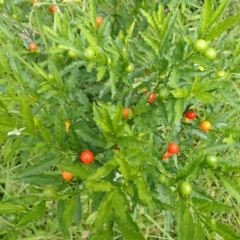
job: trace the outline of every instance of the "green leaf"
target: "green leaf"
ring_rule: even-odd
[[[22,205],[17,205],[6,202],[1,202],[0,205],[0,213],[2,214],[11,213],[15,211],[24,211],[25,209],[26,208]]]
[[[113,205],[114,211],[116,215],[116,220],[120,229],[121,232],[124,238],[131,240],[136,240],[136,239],[140,240],[144,240],[145,239],[141,233],[140,232],[137,225],[133,220],[129,212],[128,200],[126,198],[123,194],[115,190],[112,201],[114,203]]]
[[[20,104],[20,110],[21,116],[23,119],[26,125],[26,127],[30,128],[31,129],[35,129],[35,126],[33,118],[32,112],[24,96],[22,95],[19,96]]]
[[[84,26],[79,23],[77,23],[78,27],[80,28],[81,32],[86,39],[90,45],[94,50],[96,54],[98,51],[96,37],[90,33],[90,31],[84,27]],[[94,20],[94,24],[95,22],[97,20]]]
[[[175,211],[176,209],[172,206],[166,203],[161,202],[160,200],[153,197],[153,201],[155,205],[156,205],[158,210],[163,209],[161,210]]]
[[[129,161],[128,162],[124,155],[124,154],[117,151],[115,151],[114,159],[119,166],[119,171],[120,171],[122,175],[126,177],[131,176],[133,170],[134,170]]]
[[[185,99],[179,98],[181,99],[177,99],[175,103],[174,110],[175,114],[174,123],[177,123],[181,121],[183,112],[184,112],[185,106]]]
[[[231,105],[231,106],[235,108],[240,109],[240,105],[239,101],[237,101],[235,96],[231,93],[229,92],[224,89],[218,89],[218,91],[221,95],[226,101],[226,103]]]
[[[114,189],[115,188],[110,182],[103,180],[96,182],[86,181],[85,183],[87,187],[92,189],[94,191],[106,192],[110,190],[110,189]]]
[[[107,68],[106,66],[99,66],[97,69],[97,81],[101,81],[104,76],[105,72],[106,72]]]
[[[44,173],[40,174],[28,175],[17,180],[26,183],[28,183],[38,185],[57,185],[62,183],[62,179],[60,175],[55,175],[45,174]]]
[[[206,212],[223,213],[227,213],[233,211],[234,211],[234,207],[232,207],[228,205],[215,201],[212,200],[212,201],[200,198],[192,198],[192,201],[196,209],[201,212]]]
[[[54,131],[54,135],[60,147],[63,147],[64,143],[65,133],[65,121],[63,115],[63,109],[61,106],[58,111],[56,118],[55,116]]]
[[[58,199],[57,208],[57,217],[59,225],[61,229],[65,236],[67,235],[68,230],[66,226],[64,218],[65,204],[64,200],[60,199],[59,201]]]
[[[156,38],[155,38],[150,35],[146,34],[142,32],[141,31],[141,35],[144,41],[154,50],[155,54],[157,54],[159,50],[159,43]]]
[[[25,226],[26,226],[30,223],[32,223],[39,218],[40,218],[40,216],[44,214],[47,209],[44,202],[43,202],[33,207],[23,215],[21,217],[17,225],[18,227]]]
[[[97,217],[95,221],[95,225],[96,229],[97,229],[101,228],[103,223],[107,222],[109,219],[113,214],[113,209],[112,211],[113,205],[114,203],[112,202],[114,193],[114,191],[110,191],[104,195],[103,199],[102,199],[97,211]],[[106,210],[107,208],[107,212]]]
[[[109,174],[112,170],[116,168],[117,164],[114,160],[111,160],[109,161],[101,167],[97,168],[96,172],[88,177],[87,180],[88,181],[98,181],[100,180]]]
[[[213,229],[214,231],[215,232],[220,235],[223,239],[231,240],[235,240],[240,238],[240,236],[235,232],[234,231],[230,226],[219,222],[214,221],[214,224],[211,218],[207,216],[203,216],[201,213],[201,218],[206,226],[211,230]]]
[[[199,219],[195,225],[195,233],[194,240],[206,240],[206,238],[204,230],[201,224],[201,222]]]
[[[172,91],[171,92],[175,98],[187,98],[189,94],[189,89],[185,87],[181,88],[178,88]]]
[[[181,168],[181,169],[178,173],[176,179],[178,181],[186,179],[193,174],[194,174],[194,173],[198,168],[199,164],[201,163],[203,159],[203,155],[199,155],[198,157],[192,159],[188,159],[185,164],[183,168]]]
[[[218,37],[229,28],[238,22],[239,18],[240,18],[240,14],[236,14],[236,15],[231,16],[226,19],[223,21],[214,26],[211,30],[206,36],[205,39],[208,40],[212,40],[217,37]]]
[[[65,209],[63,215],[64,220],[66,229],[70,229],[68,228],[70,227],[72,223],[73,217],[76,207],[76,201],[75,197],[73,197],[71,198],[66,200],[65,207]]]
[[[204,34],[208,28],[209,26],[210,21],[212,14],[212,6],[213,8],[212,0],[205,0],[203,6],[202,11],[201,28],[201,35],[205,35]]]
[[[240,188],[236,183],[236,182],[229,178],[220,174],[216,173],[217,175],[220,179],[226,189],[228,193],[240,203]]]
[[[80,165],[74,164],[68,164],[66,165],[62,164],[58,164],[58,167],[65,171],[73,173],[73,175],[80,178],[81,179],[85,179],[89,177],[92,173],[86,168]]]
[[[210,21],[209,26],[212,26],[222,15],[230,2],[230,0],[222,0],[221,2],[214,13],[213,14]]]
[[[113,117],[112,122],[113,129],[115,133],[118,131],[122,119],[123,115],[123,107],[121,103],[118,103],[116,110]]]
[[[177,236],[177,240],[183,240],[182,236],[181,235],[181,226],[183,221],[183,217],[186,210],[186,205],[182,198],[180,198],[176,203],[176,221],[177,225],[176,228]]]
[[[138,192],[139,199],[141,200],[144,205],[148,206],[150,212],[153,212],[153,203],[151,193],[147,183],[143,176],[141,176],[135,181]]]
[[[172,88],[178,88],[179,77],[179,73],[178,68],[177,66],[173,66],[173,68],[170,74],[170,76],[168,82],[167,81],[168,86],[170,86]]]
[[[140,9],[140,11],[147,20],[147,21],[150,25],[150,26],[156,30],[159,30],[158,27],[155,23],[154,18],[149,13],[142,9]]]
[[[120,146],[128,148],[143,147],[149,144],[149,142],[144,141],[132,136],[121,136],[116,139],[117,144]]]
[[[69,133],[68,131],[67,138],[68,139],[70,146],[70,148],[75,151],[79,153],[80,152],[82,151],[82,146],[80,141],[80,137],[78,136],[79,134],[82,138],[82,135],[77,132],[78,130],[75,131],[73,126],[72,128],[70,125]],[[83,139],[85,140],[84,137]]]
[[[56,157],[52,157],[50,158],[44,159],[31,166],[30,166],[22,171],[21,173],[16,176],[16,178],[20,178],[25,177],[29,175],[32,175],[39,172],[42,172],[47,169],[51,167],[51,166],[55,166],[60,160],[62,158]]]
[[[183,213],[182,220],[180,228],[180,231],[181,239],[187,240],[191,240],[194,239],[194,232],[195,228],[194,227],[195,225],[193,221],[193,218],[188,208],[185,208],[184,215]]]

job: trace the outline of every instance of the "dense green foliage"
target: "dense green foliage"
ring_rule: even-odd
[[[237,206],[240,201],[239,175],[240,171],[240,130],[239,117],[240,111],[239,72],[240,62],[239,21],[238,4],[231,0],[181,1],[131,0],[121,1],[89,0],[39,1],[33,4],[29,0],[3,1],[0,7],[0,124],[1,161],[0,184],[0,238],[5,240],[24,239],[124,239],[131,240],[154,239],[202,240],[207,239],[220,239],[235,240],[240,238]],[[62,170],[72,173],[73,177],[63,179]],[[209,121],[211,128],[202,128],[203,121]],[[199,38],[202,46],[196,46]]]

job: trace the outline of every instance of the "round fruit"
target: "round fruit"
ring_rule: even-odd
[[[68,52],[68,56],[71,58],[76,58],[77,56],[77,55],[74,51],[70,50]]]
[[[149,69],[145,69],[145,74],[148,75],[151,73]]]
[[[65,181],[69,181],[73,178],[73,174],[64,170],[63,169],[62,174],[63,179],[67,180]]]
[[[156,94],[153,92],[152,92],[149,97],[148,102],[149,103],[150,103],[154,102],[156,98]]]
[[[101,16],[97,16],[99,17],[96,17],[96,22],[97,26],[100,26],[103,22],[103,18]]]
[[[55,5],[51,5],[49,8],[49,10],[53,13],[57,11],[57,6]]]
[[[169,92],[168,88],[161,88],[158,93],[158,98],[160,98],[162,100],[166,100],[168,98],[170,91]]]
[[[177,188],[177,189],[180,195],[181,194],[182,196],[186,196],[189,195],[192,191],[192,187],[190,183],[185,181],[184,182],[180,182]]]
[[[198,64],[197,69],[201,70],[199,71],[204,71],[205,69],[203,66],[199,65]]]
[[[123,117],[125,118],[129,118],[127,117],[131,118],[132,114],[132,109],[130,108],[124,108],[123,111]]]
[[[55,195],[57,193],[55,188],[53,187],[47,187],[43,190],[43,194],[46,195]]]
[[[49,81],[53,81],[54,79],[54,75],[50,73],[48,75],[48,79]]]
[[[162,157],[163,161],[164,160],[168,159],[171,155],[172,154],[167,151]]]
[[[207,48],[205,52],[204,51],[204,56],[209,60],[214,60],[216,58],[217,54],[216,50],[213,48]]]
[[[134,67],[133,63],[130,63],[126,69],[124,70],[128,73],[131,73],[134,69]]]
[[[198,39],[195,43],[194,41],[193,48],[195,52],[202,52],[206,50],[208,45],[206,41],[203,39]]]
[[[206,121],[202,121],[200,124],[200,128],[204,131],[207,131],[211,129],[211,123],[209,121],[205,120]]]
[[[166,182],[166,176],[163,174],[159,174],[158,179],[158,183],[162,184]]]
[[[120,151],[120,148],[117,144],[115,147],[115,150]]]
[[[188,110],[185,112],[185,116],[189,119],[191,119],[191,120],[196,118],[197,114],[195,110]]]
[[[168,146],[168,152],[171,154],[177,154],[179,151],[179,147],[177,143],[172,142],[172,144],[171,142]]]
[[[123,177],[118,177],[117,179],[117,183],[122,184],[120,185],[125,185],[127,182],[125,178]]]
[[[217,156],[216,156],[212,154],[206,154],[204,158],[204,162],[205,162],[207,166],[212,167],[216,166],[218,162],[218,160]]]
[[[90,47],[88,47],[84,52],[84,57],[88,60],[90,60],[94,58],[95,54],[94,50]]]
[[[217,71],[216,76],[221,77],[225,77],[226,76],[226,72],[222,70],[218,70],[220,71]]]
[[[190,122],[190,118],[189,120],[186,116],[182,118],[182,122],[185,123],[189,123]]]
[[[81,153],[80,158],[81,162],[85,164],[89,164],[93,162],[94,160],[94,156],[93,152],[90,151],[90,150],[86,150]]]
[[[36,43],[33,43],[29,44],[29,50],[31,51],[35,51],[37,48],[37,44]]]
[[[7,215],[6,218],[9,223],[13,224],[17,222],[18,221],[18,217],[17,213],[11,213]]]

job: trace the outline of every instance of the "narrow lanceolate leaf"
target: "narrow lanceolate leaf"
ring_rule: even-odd
[[[71,198],[66,200],[65,208],[63,216],[65,224],[67,229],[70,227],[73,220],[73,216],[76,208],[76,201],[74,197]]]
[[[199,35],[203,35],[207,29],[209,25],[210,20],[212,15],[212,0],[208,0],[204,1],[204,4],[202,10],[202,15],[201,30],[201,34]]]
[[[87,187],[92,189],[93,191],[102,192],[106,192],[110,190],[110,189],[114,189],[116,187],[114,186],[109,182],[104,180],[96,182],[89,181],[85,181],[85,183]]]
[[[195,233],[194,240],[206,240],[206,238],[204,230],[201,224],[200,219],[197,223],[196,225],[195,223]]]
[[[106,193],[101,201],[101,204],[99,206],[96,220],[95,221],[95,226],[97,229],[103,226],[101,225],[106,222],[113,213],[112,204],[115,204],[112,202],[114,191],[109,191],[111,192]]]
[[[235,96],[224,89],[218,89],[218,91],[226,101],[229,104],[233,107],[238,108],[236,109],[240,109],[240,105],[239,101],[237,101]]]
[[[152,16],[152,15],[149,14],[149,13],[142,9],[140,9],[141,12],[145,18],[146,18],[149,25],[156,30],[158,29],[158,28]]]
[[[236,183],[236,182],[231,179],[220,174],[215,173],[217,174],[217,175],[220,179],[226,189],[228,193],[240,203],[240,188]]]
[[[25,226],[29,224],[29,223],[33,223],[36,220],[42,215],[45,213],[46,209],[45,203],[43,203],[45,202],[41,203],[33,207],[21,217],[17,225],[18,227],[23,226]]]
[[[185,106],[185,100],[182,98],[178,98],[180,99],[177,99],[175,103],[174,110],[175,114],[174,123],[179,123],[177,122],[181,121],[182,117],[182,113],[184,112]]]
[[[206,212],[223,213],[227,213],[233,211],[234,211],[234,207],[221,203],[216,201],[203,199],[199,198],[192,198],[192,202],[193,202],[196,209],[201,212]]]
[[[123,115],[123,108],[122,104],[118,103],[116,110],[113,117],[112,122],[114,132],[116,132],[122,119]]]
[[[191,240],[194,239],[194,226],[193,218],[188,208],[186,208],[184,212],[180,228],[180,231],[181,239],[187,240]]]
[[[143,240],[145,239],[139,230],[137,224],[133,221],[132,217],[129,212],[128,199],[127,201],[126,196],[117,191],[115,191],[113,196],[113,200],[112,200],[114,204],[113,205],[114,211],[116,215],[116,221],[124,238],[126,239],[133,240]]]
[[[105,66],[101,66],[97,68],[97,81],[101,81],[107,69],[107,67]]]
[[[1,203],[0,204],[0,214],[13,213],[11,212],[18,211],[24,211],[25,209],[25,207],[21,205],[17,205],[5,202]]]
[[[60,147],[63,147],[65,134],[65,121],[63,115],[63,111],[62,107],[61,107],[58,112],[57,116],[55,118],[54,131],[54,135]]]
[[[181,226],[183,219],[184,213],[186,210],[186,205],[183,199],[181,198],[180,197],[176,204],[176,219],[177,227],[176,225],[177,240],[183,240],[183,238],[181,236]]]
[[[133,166],[131,166],[130,162],[126,160],[126,159],[123,154],[116,151],[114,156],[114,160],[115,160],[119,167],[119,171],[120,171],[122,175],[127,177],[131,175],[132,174]]]
[[[143,176],[136,180],[136,185],[138,192],[139,199],[141,200],[144,205],[148,206],[150,212],[154,211],[153,210],[153,203],[151,193],[147,183]]]
[[[28,103],[23,95],[21,95],[19,96],[20,102],[20,110],[21,116],[23,119],[25,123],[26,127],[31,128],[29,129],[34,129],[35,127],[34,121],[33,118],[32,112],[29,105],[28,104]]]
[[[145,42],[154,50],[155,54],[157,54],[159,50],[159,42],[153,37],[149,35],[142,32],[141,35]]]
[[[93,174],[89,176],[87,180],[90,181],[98,181],[100,180],[109,174],[112,170],[118,166],[116,162],[113,160],[111,160],[106,163],[106,164],[101,167],[97,168],[96,172]]]
[[[90,34],[90,31],[80,24],[79,23],[77,24],[81,31],[81,32],[85,38],[94,49],[96,53],[98,51],[97,47],[97,43],[96,39],[92,34],[91,32]]]
[[[232,62],[234,62],[234,61],[240,54],[240,41],[238,41],[238,42],[233,53]]]
[[[187,161],[186,162],[183,168],[178,172],[176,180],[177,180],[177,181],[186,179],[196,171],[199,165],[203,159],[203,155],[199,155],[198,157],[191,159]]]
[[[38,162],[34,165],[30,166],[22,171],[21,173],[16,176],[16,178],[19,178],[24,177],[30,175],[32,175],[39,172],[43,172],[46,169],[50,168],[51,166],[55,166],[60,160],[62,158],[56,157],[52,157],[50,158],[44,159]]]
[[[240,239],[240,237],[230,226],[219,222],[214,222],[213,224],[212,218],[209,217],[201,214],[201,218],[203,221],[206,227],[210,230],[214,229],[214,232],[220,235],[223,239],[232,240]]]
[[[117,139],[117,143],[121,146],[128,148],[143,147],[149,144],[149,142],[144,141],[132,136],[121,136],[123,137],[118,137]]]
[[[67,135],[67,138],[69,142],[70,146],[71,149],[77,152],[81,152],[82,150],[81,142],[80,141],[79,134],[77,134],[73,127],[70,127],[70,130]]]
[[[23,177],[22,177],[17,180],[26,183],[28,183],[38,185],[57,185],[62,183],[62,179],[60,175],[59,176],[47,174],[33,174],[35,175],[30,175]]]
[[[64,200],[60,199],[57,204],[57,216],[58,222],[62,232],[63,232],[66,237],[67,231],[66,225],[64,219],[65,204]]]
[[[237,23],[240,17],[240,14],[236,14],[236,15],[228,17],[228,18],[214,26],[211,30],[206,36],[205,39],[207,40],[211,40],[217,37],[218,37],[224,32],[232,26]]]
[[[210,26],[214,24],[222,15],[230,2],[230,0],[222,0],[221,2],[214,13],[213,14],[210,21],[210,25],[209,23]]]

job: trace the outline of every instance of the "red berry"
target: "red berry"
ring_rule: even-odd
[[[172,154],[177,154],[179,151],[179,147],[177,143],[172,142],[172,144],[171,142],[168,146],[168,152]]]
[[[55,5],[51,5],[49,8],[49,10],[53,13],[57,11],[57,6]]]
[[[197,115],[196,111],[194,110],[188,110],[185,112],[185,116],[189,119],[195,119]]]

